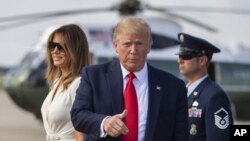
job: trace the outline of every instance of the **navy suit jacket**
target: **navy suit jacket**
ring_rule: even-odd
[[[116,138],[108,136],[104,138],[100,138],[100,128],[102,120],[107,116],[110,116],[121,113],[124,109],[123,104],[123,81],[121,67],[119,61],[117,60],[104,64],[86,67],[81,71],[81,80],[71,112],[72,122],[76,130],[83,132],[87,134],[87,140],[92,141],[120,141],[121,137]],[[149,95],[148,101],[149,100],[147,120],[145,135],[145,141],[186,141],[188,137],[188,120],[186,88],[183,81],[168,73],[157,69],[147,64],[148,65]]]
[[[189,116],[189,141],[229,141],[230,134],[229,125],[234,123],[233,122],[231,109],[230,102],[225,92],[214,82],[208,77],[202,81],[195,89],[188,98]]]

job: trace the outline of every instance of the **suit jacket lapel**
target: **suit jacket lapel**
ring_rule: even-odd
[[[121,113],[123,110],[123,82],[121,69],[119,61],[113,61],[110,66],[106,75],[108,85],[110,90],[109,92],[111,93],[112,97],[110,97],[112,100],[112,104],[113,114]]]
[[[188,99],[188,107],[192,107],[191,106],[194,101],[194,100],[198,99],[202,91],[211,81],[209,77],[205,78],[194,90],[189,96]]]
[[[161,84],[160,84],[158,79],[160,79],[154,74],[158,74],[157,73],[153,71],[155,70],[149,65],[148,66],[148,78],[149,92],[148,96],[149,102],[148,106],[147,121],[145,133],[145,141],[151,141],[153,137],[153,135],[155,128],[159,113],[161,96]]]
[[[197,97],[197,94],[196,96],[192,94],[188,96],[188,107],[191,107],[192,104]]]

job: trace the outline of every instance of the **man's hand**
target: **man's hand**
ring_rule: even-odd
[[[122,113],[118,114],[115,115],[107,118],[104,122],[104,132],[113,137],[117,137],[121,135],[124,135],[128,133],[128,129],[122,120],[123,120],[124,116],[125,118],[127,114],[127,110],[125,109]]]

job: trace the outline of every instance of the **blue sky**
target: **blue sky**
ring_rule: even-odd
[[[182,26],[184,27],[184,31],[195,35],[203,37],[213,42],[226,45],[231,44],[243,44],[250,47],[250,28],[248,28],[250,24],[250,15],[232,15],[228,14],[188,12],[177,12],[177,13],[190,18],[195,19],[219,29],[218,33],[210,33],[204,30],[195,27],[187,23],[181,21]],[[60,18],[58,19],[50,20],[47,22],[43,22],[7,30],[0,31],[0,66],[11,66],[16,65],[31,48],[38,41],[40,37],[42,32],[47,26],[57,24],[64,21],[69,18]],[[0,7],[1,11],[0,13],[0,17],[3,17],[16,15],[30,13],[59,10],[70,9],[77,9],[85,7],[89,7],[108,6],[112,4],[121,1],[119,0],[97,0],[42,0],[38,1],[30,0],[10,0],[6,1],[2,1]],[[250,0],[242,0],[238,1],[234,0],[169,0],[144,0],[142,1],[155,6],[181,6],[212,7],[234,8],[239,9],[250,9]],[[76,16],[71,18],[78,21],[81,16]],[[92,19],[94,23],[99,17],[95,15],[90,15],[98,17]]]

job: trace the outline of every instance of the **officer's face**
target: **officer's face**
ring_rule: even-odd
[[[190,77],[194,76],[195,74],[199,73],[199,72],[201,68],[201,63],[200,58],[202,57],[193,57],[186,59],[185,57],[179,56],[178,61],[177,61],[179,65],[179,70],[181,74],[189,78]]]

